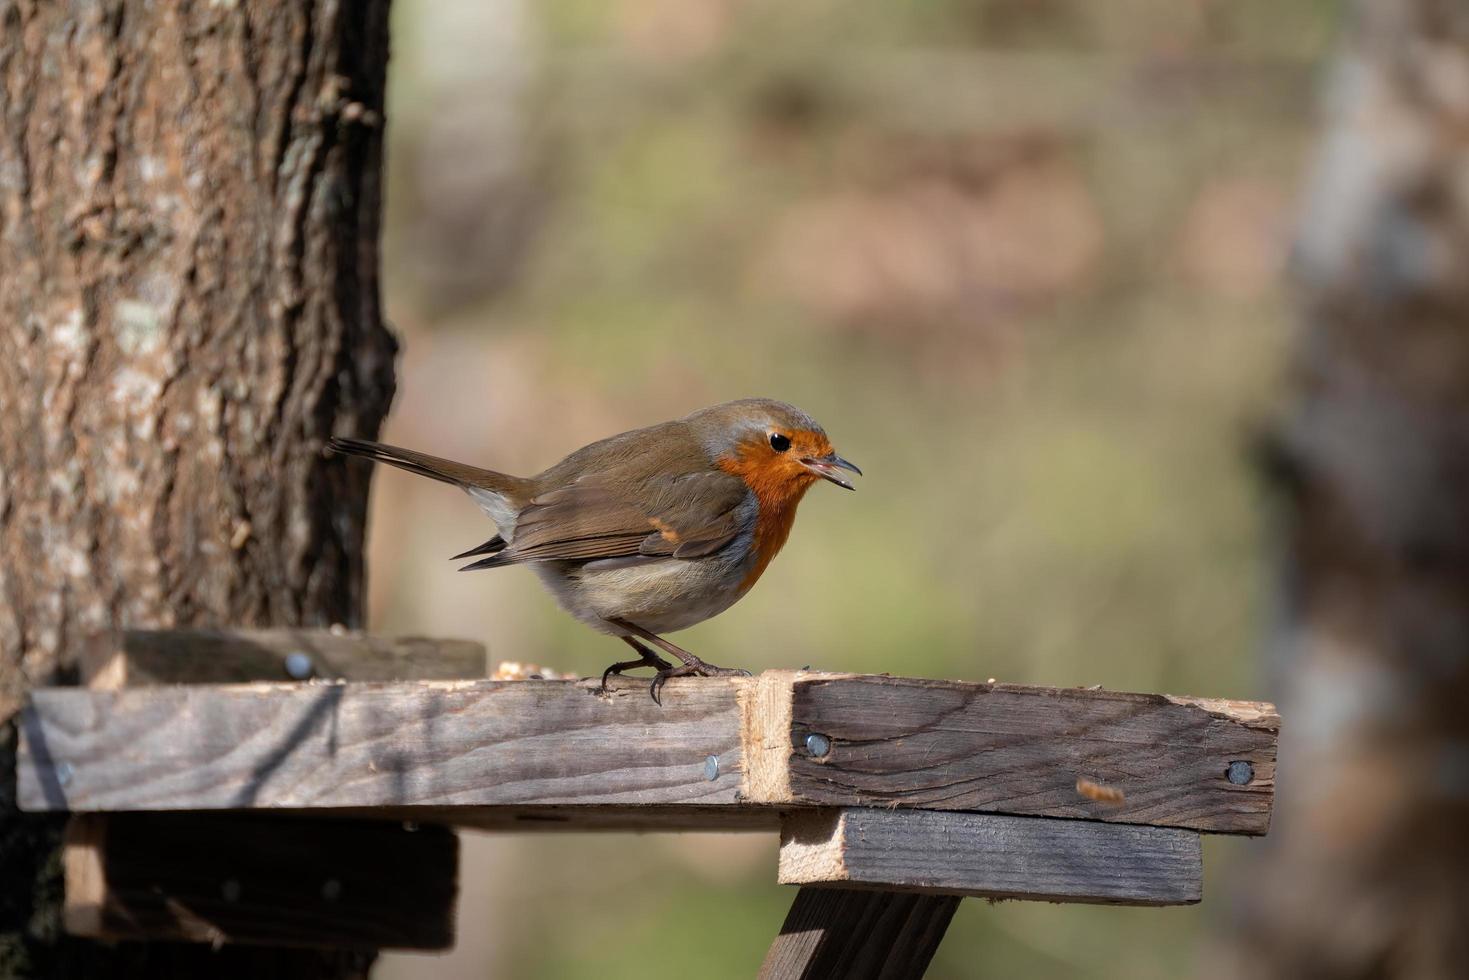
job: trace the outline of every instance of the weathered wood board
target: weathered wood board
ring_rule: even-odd
[[[951,811],[978,811],[1084,818],[1232,833],[1265,834],[1272,806],[1279,719],[1271,705],[1092,690],[969,684],[902,677],[812,677],[792,687],[792,753],[789,758],[789,798],[817,804],[880,806],[893,804]],[[1120,802],[1096,801],[1077,794],[1078,778],[1122,791]],[[828,738],[832,748],[823,758],[800,750],[813,732]],[[1229,766],[1242,761],[1252,774],[1244,785],[1229,781]]]
[[[1190,830],[993,814],[848,808],[799,812],[788,816],[783,826],[779,870],[780,883],[995,898],[1151,906],[1194,904],[1202,897],[1202,857],[1199,834]]]
[[[649,699],[645,685],[621,688],[611,699],[597,695],[594,684],[526,681],[420,682],[397,684],[350,683],[177,686],[107,691],[53,689],[37,692],[22,722],[24,746],[22,805],[29,808],[114,811],[425,806],[434,808],[528,804],[691,804],[736,802],[739,786],[739,708],[734,687],[728,683],[682,684],[661,709]],[[704,776],[708,756],[720,758],[723,775],[713,781]]]
[[[165,684],[220,684],[316,678],[362,681],[445,680],[486,677],[488,655],[482,643],[465,640],[383,636],[344,630],[270,628],[241,629],[118,630],[96,634],[84,644],[80,660],[82,679],[88,686],[112,688]]]
[[[66,881],[65,923],[70,933],[111,941],[173,941],[343,948],[442,949],[453,944],[458,837],[415,813],[419,831],[370,811],[321,811],[309,820],[262,812],[140,813],[77,813],[68,822],[64,854]],[[485,648],[469,641],[377,637],[339,630],[223,629],[219,630],[110,631],[91,638],[82,655],[83,678],[94,690],[203,681],[265,681],[289,676],[343,676],[354,680],[477,678],[485,675]]]
[[[464,823],[491,817],[486,807],[551,808],[570,818],[595,807],[789,808],[807,806],[906,807],[1078,818],[1246,834],[1264,834],[1270,818],[1278,721],[1269,705],[1116,693],[862,676],[772,672],[756,678],[677,679],[668,684],[662,707],[649,700],[644,682],[625,680],[603,695],[594,681],[512,681],[210,685],[119,690],[42,689],[22,716],[18,784],[21,807],[33,810],[94,810],[425,808],[462,812]],[[1103,784],[1121,798],[1094,800],[1076,791],[1079,779]]]
[[[68,826],[64,852],[66,894],[65,925],[72,934],[112,940],[161,940],[339,948],[445,949],[453,945],[457,886],[458,841],[453,831],[428,825],[412,831],[398,822],[301,820],[265,814],[142,814],[76,815]]]
[[[801,888],[778,935],[769,950],[758,975],[761,980],[901,980],[923,976],[961,901],[960,897],[889,892]]]

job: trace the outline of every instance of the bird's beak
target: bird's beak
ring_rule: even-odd
[[[861,470],[854,464],[832,452],[820,457],[807,457],[800,460],[801,464],[816,475],[848,490],[856,490],[852,483],[837,472],[842,469],[861,476]]]

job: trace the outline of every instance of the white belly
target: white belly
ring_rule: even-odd
[[[658,635],[688,628],[724,611],[743,595],[744,568],[738,563],[715,557],[700,560],[666,559],[627,562],[611,561],[575,565],[568,563],[535,563],[535,570],[561,606],[584,623],[604,633],[620,635],[624,632],[607,622],[612,619],[624,619]]]

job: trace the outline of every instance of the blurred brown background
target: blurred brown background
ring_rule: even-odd
[[[712,661],[759,668],[795,666],[1265,698],[1257,653],[1267,586],[1255,486],[1243,447],[1277,391],[1289,319],[1281,279],[1307,154],[1315,139],[1317,88],[1338,24],[1338,5],[1312,0],[929,0],[925,3],[735,0],[398,0],[394,8],[386,264],[387,312],[405,343],[398,396],[384,440],[515,472],[535,472],[586,441],[728,398],[768,394],[807,408],[868,474],[855,495],[817,488],[784,554],[746,601],[678,640]],[[445,957],[384,956],[380,977],[752,977],[794,894],[775,885],[772,837],[467,837],[459,948]],[[591,675],[617,656],[617,645],[566,618],[521,570],[459,575],[446,557],[483,539],[489,526],[469,500],[442,486],[385,471],[374,482],[370,557],[373,629],[485,639],[493,655]],[[929,975],[1172,978],[1198,970],[1248,842],[1207,840],[1206,903],[1169,911],[965,902]]]

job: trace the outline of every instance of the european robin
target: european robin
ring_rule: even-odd
[[[860,474],[858,467],[836,454],[823,428],[794,406],[770,399],[745,399],[712,406],[679,419],[619,434],[585,446],[536,476],[523,478],[373,442],[333,438],[328,447],[339,453],[365,457],[460,487],[489,515],[499,533],[454,559],[487,556],[462,567],[465,571],[529,563],[561,606],[589,627],[624,640],[640,658],[609,665],[602,679],[642,665],[656,669],[650,690],[656,702],[663,683],[671,677],[743,674],[748,672],[713,666],[658,635],[691,627],[724,611],[748,592],[786,542],[802,497],[820,479],[854,490],[842,471]],[[649,643],[680,661],[676,667],[647,647]]]

